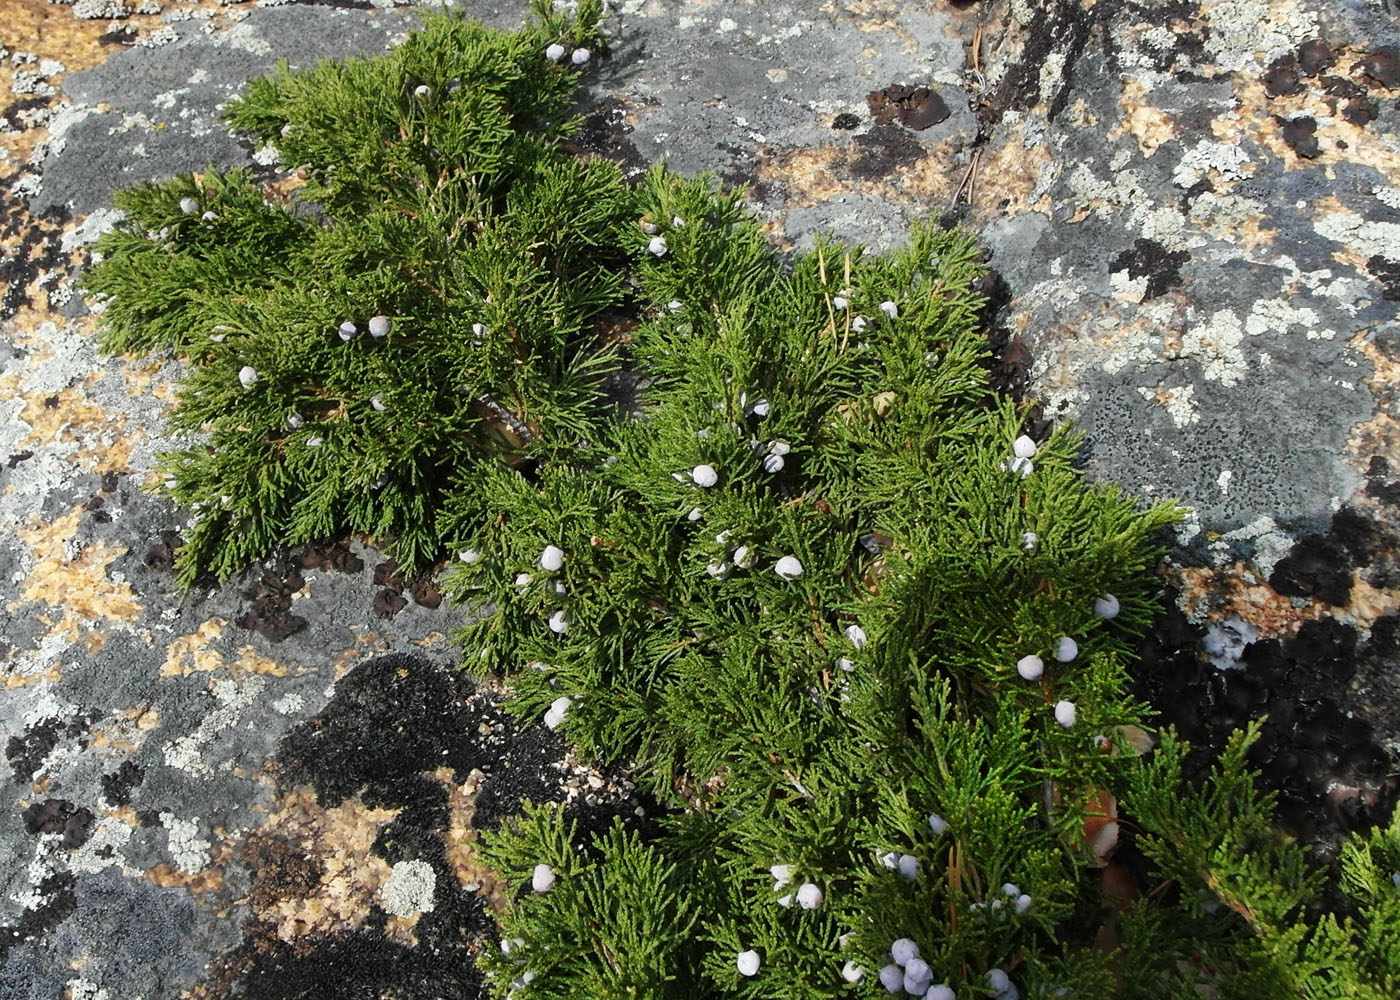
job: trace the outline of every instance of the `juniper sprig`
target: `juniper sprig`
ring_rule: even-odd
[[[455,15],[435,15],[389,55],[320,64],[256,80],[225,112],[230,125],[272,146],[307,179],[290,204],[274,200],[243,171],[209,171],[118,193],[125,223],[97,245],[102,258],[87,279],[88,292],[107,300],[102,344],[107,351],[177,351],[191,367],[170,422],[191,444],[162,461],[169,495],[196,511],[197,523],[178,557],[178,580],[187,587],[201,571],[224,577],[274,547],[352,531],[389,541],[400,564],[412,570],[434,561],[448,540],[441,514],[453,495],[473,492],[483,467],[548,461],[598,433],[610,408],[604,381],[618,359],[598,320],[623,297],[618,231],[628,213],[628,197],[617,167],[573,157],[560,144],[576,126],[570,105],[578,70],[545,57],[551,43],[597,44],[598,2],[588,0],[570,21],[538,2],[535,22],[514,33],[495,32]]]

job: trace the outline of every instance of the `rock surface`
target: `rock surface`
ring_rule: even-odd
[[[1397,379],[1400,231],[1400,26],[1392,7],[1360,0],[1079,0],[825,4],[628,0],[615,4],[610,48],[590,62],[580,149],[638,170],[658,159],[746,186],[779,245],[808,246],[818,230],[887,248],[916,217],[959,218],[983,235],[1000,276],[1002,377],[1027,376],[1049,419],[1071,418],[1087,433],[1086,473],[1193,509],[1164,568],[1177,605],[1144,648],[1141,690],[1201,744],[1265,710],[1272,720],[1259,758],[1300,830],[1323,841],[1388,809],[1400,752]],[[0,408],[1,551],[0,674],[8,772],[0,778],[0,997],[324,997],[329,975],[357,995],[484,996],[472,959],[495,887],[474,865],[470,839],[529,798],[570,797],[585,817],[631,797],[625,780],[572,762],[549,730],[511,728],[493,700],[451,672],[453,611],[359,543],[294,553],[180,601],[166,570],[187,515],[145,494],[177,365],[97,356],[92,317],[71,284],[97,234],[112,223],[111,188],[214,164],[280,165],[219,127],[217,106],[276,63],[381,51],[416,22],[413,8],[376,3],[11,3],[0,80],[0,176],[7,186],[0,240]],[[473,16],[511,27],[523,3],[467,3]]]

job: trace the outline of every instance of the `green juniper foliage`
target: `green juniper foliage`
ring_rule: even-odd
[[[639,189],[639,210],[665,241],[659,256],[643,231],[632,240],[649,319],[635,332],[637,356],[651,376],[642,420],[619,421],[608,450],[549,468],[535,484],[496,470],[462,519],[484,525],[451,582],[481,613],[459,633],[469,669],[508,675],[515,712],[559,728],[584,754],[631,761],[636,777],[669,808],[661,836],[646,843],[621,829],[584,843],[556,808],[540,808],[486,841],[485,855],[521,889],[501,921],[505,949],[482,960],[505,996],[830,998],[839,996],[1126,997],[1224,996],[1386,996],[1400,891],[1379,875],[1389,860],[1351,861],[1376,898],[1357,920],[1311,919],[1322,876],[1270,829],[1272,799],[1258,794],[1242,764],[1250,736],[1238,737],[1203,790],[1181,779],[1182,746],[1169,732],[1150,758],[1136,756],[1146,710],[1126,697],[1123,661],[1154,610],[1151,534],[1177,516],[1168,505],[1141,509],[1115,489],[1087,487],[1073,466],[1074,436],[1060,431],[1029,454],[1017,407],[992,395],[978,357],[978,252],[966,235],[916,225],[905,248],[879,259],[825,242],[784,270],[733,195],[654,170]],[[1178,894],[1113,911],[1097,880],[1116,833],[1111,807],[1121,797],[1139,832],[1138,845]]]
[[[109,351],[175,351],[191,364],[170,425],[193,439],[189,447],[164,457],[164,483],[171,496],[198,511],[198,523],[179,554],[179,580],[187,587],[202,570],[223,577],[280,545],[356,530],[391,541],[400,564],[412,569],[434,561],[447,540],[442,508],[474,492],[482,468],[548,460],[596,434],[608,406],[602,381],[617,361],[597,321],[623,297],[618,229],[630,208],[618,169],[604,161],[581,162],[559,146],[577,124],[571,114],[577,67],[548,58],[548,45],[597,45],[598,0],[584,0],[568,21],[541,0],[535,23],[509,35],[448,15],[434,16],[389,55],[335,62],[257,80],[225,112],[230,125],[276,147],[284,163],[304,166],[308,180],[291,207],[267,199],[244,172],[214,170],[129,189],[116,197],[127,221],[97,244],[103,259],[87,279],[87,291],[107,299],[101,345]]]

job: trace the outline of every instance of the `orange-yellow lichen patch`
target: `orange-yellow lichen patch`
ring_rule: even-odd
[[[252,866],[253,887],[247,900],[257,918],[275,926],[278,939],[293,943],[305,935],[359,929],[370,911],[371,904],[391,872],[388,863],[370,850],[382,826],[397,816],[397,809],[373,809],[354,799],[330,809],[320,806],[313,791],[303,788],[284,795],[263,826],[248,836],[239,851]],[[410,929],[416,917],[400,921],[403,931]]]
[[[476,848],[476,834],[470,825],[475,807],[475,797],[484,776],[479,770],[473,770],[464,783],[459,785],[451,768],[439,768],[430,775],[442,784],[447,791],[450,825],[444,836],[446,859],[465,889],[481,893],[496,912],[504,912],[507,887],[497,876],[493,870],[483,864]]]
[[[131,357],[122,366],[121,371],[128,395],[134,398],[152,396],[167,403],[174,403],[179,385],[169,380],[157,382],[156,378],[166,364],[162,361],[145,361]]]
[[[1006,202],[1017,206],[1017,212],[1031,211],[1051,213],[1051,201],[1046,193],[1033,202],[1030,197],[1037,186],[1042,170],[1052,161],[1048,144],[1036,143],[1029,148],[1014,139],[991,150],[984,150],[977,165],[975,176],[970,178],[972,203],[983,219],[1001,218]]]
[[[918,48],[918,40],[897,21],[904,5],[893,0],[850,0],[840,5],[839,11],[852,16],[854,26],[862,32],[871,33],[879,31],[889,31],[902,42],[904,53],[915,53]],[[826,10],[830,13],[839,13],[836,5],[827,5]]]
[[[95,540],[76,553],[70,553],[68,549],[84,510],[78,508],[53,520],[46,520],[36,517],[19,529],[20,540],[30,547],[35,562],[20,591],[20,598],[7,605],[11,611],[28,602],[40,602],[62,610],[62,618],[52,629],[75,641],[84,631],[95,631],[98,622],[133,622],[139,617],[141,606],[128,585],[111,580],[105,572],[109,564],[127,551],[125,547],[114,546],[101,539]]]
[[[55,662],[47,665],[41,670],[30,672],[23,672],[16,670],[14,663],[7,663],[4,670],[0,674],[0,690],[7,690],[16,689],[42,682],[54,683],[61,679],[61,669],[59,664]]]
[[[20,418],[31,428],[21,447],[36,449],[59,442],[72,442],[79,445],[70,459],[79,467],[100,473],[130,471],[129,460],[134,441],[145,433],[129,427],[124,414],[109,412],[86,396],[79,387],[70,386],[50,395],[31,394],[27,400]],[[88,381],[95,381],[98,376],[91,376]]]
[[[1363,381],[1377,403],[1372,419],[1352,426],[1347,449],[1363,471],[1373,456],[1381,456],[1393,465],[1400,466],[1400,359],[1389,356],[1370,339],[1370,331],[1364,331],[1349,341],[1349,346],[1363,356],[1373,367],[1373,373]]]
[[[159,711],[147,705],[125,709],[119,714],[124,718],[130,719],[138,730],[152,730],[159,724],[160,718]]]
[[[1168,114],[1152,105],[1147,96],[1148,92],[1139,81],[1130,78],[1125,80],[1119,100],[1122,116],[1118,124],[1108,131],[1105,138],[1111,142],[1125,135],[1132,135],[1144,156],[1152,156],[1162,144],[1177,137],[1178,131],[1176,125]]]
[[[1240,126],[1250,139],[1269,150],[1287,170],[1317,170],[1343,161],[1377,169],[1392,186],[1400,182],[1400,152],[1387,135],[1372,124],[1358,125],[1346,120],[1343,112],[1347,102],[1315,90],[1316,82],[1298,94],[1269,98],[1260,80],[1237,81],[1236,94],[1242,108]],[[1288,121],[1304,116],[1313,118],[1316,123],[1317,156],[1302,158],[1284,139],[1283,128]],[[1221,140],[1238,141],[1242,132],[1233,128],[1216,130]],[[1339,65],[1349,65],[1360,57],[1354,54],[1350,59],[1339,59]]]
[[[1210,568],[1188,567],[1174,569],[1188,612],[1205,615],[1213,621],[1236,615],[1259,630],[1261,639],[1293,637],[1305,622],[1336,616],[1339,609],[1318,600],[1295,604],[1295,599],[1278,593],[1265,582],[1246,582],[1254,578],[1245,563],[1237,562],[1223,567]],[[1354,617],[1357,627],[1369,630],[1377,619],[1400,610],[1400,591],[1377,589],[1357,573],[1353,575],[1350,601],[1344,610]]]
[[[796,207],[812,207],[849,194],[874,196],[888,202],[926,209],[930,201],[948,201],[961,177],[962,170],[951,166],[945,156],[929,153],[911,161],[892,158],[878,179],[860,177],[861,162],[872,157],[884,158],[882,153],[850,144],[830,144],[813,147],[778,148],[763,146],[759,147],[758,179],[765,184],[781,184],[785,190],[784,204]]]
[[[231,661],[212,644],[223,634],[228,622],[218,616],[205,621],[192,633],[176,637],[167,645],[166,658],[161,670],[161,677],[187,676],[200,672],[212,672],[226,668],[233,679],[241,679],[252,674],[282,677],[287,675],[288,669],[276,661],[260,654],[249,645],[240,646],[236,657]]]
[[[387,651],[389,646],[386,640],[375,631],[356,632],[355,644],[344,649],[333,660],[334,676],[337,681],[368,656],[378,655]]]
[[[422,638],[411,640],[412,644],[422,648],[428,648],[440,645],[444,645],[449,642],[449,638],[445,633],[438,631],[432,631]]]
[[[187,873],[166,862],[162,862],[145,872],[145,876],[156,885],[165,888],[183,888],[192,893],[199,894],[215,892],[223,887],[222,871],[212,866],[196,873]]]
[[[192,633],[175,637],[167,646],[166,657],[160,673],[160,677],[185,676],[197,672],[207,672],[219,669],[225,662],[223,656],[209,644],[222,635],[227,622],[224,618],[214,617],[205,621]]]

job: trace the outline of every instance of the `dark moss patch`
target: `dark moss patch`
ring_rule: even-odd
[[[1345,605],[1349,601],[1352,582],[1349,554],[1340,542],[1330,537],[1315,534],[1306,536],[1296,543],[1287,555],[1277,563],[1269,580],[1270,585],[1280,594],[1313,598],[1335,606]]]
[[[1355,629],[1332,618],[1306,622],[1293,639],[1253,642],[1243,651],[1242,669],[1221,671],[1203,662],[1197,654],[1205,629],[1190,624],[1176,607],[1175,594],[1168,594],[1168,609],[1139,645],[1140,660],[1132,667],[1133,693],[1153,706],[1162,725],[1172,724],[1194,746],[1187,773],[1200,781],[1232,730],[1267,715],[1261,736],[1249,755],[1264,787],[1279,794],[1279,819],[1292,834],[1328,848],[1344,834],[1386,819],[1396,799],[1396,782],[1390,777],[1391,763],[1370,722],[1343,706],[1345,686],[1365,659],[1386,654],[1387,645],[1400,645],[1400,623],[1377,622],[1369,643],[1362,645]]]

